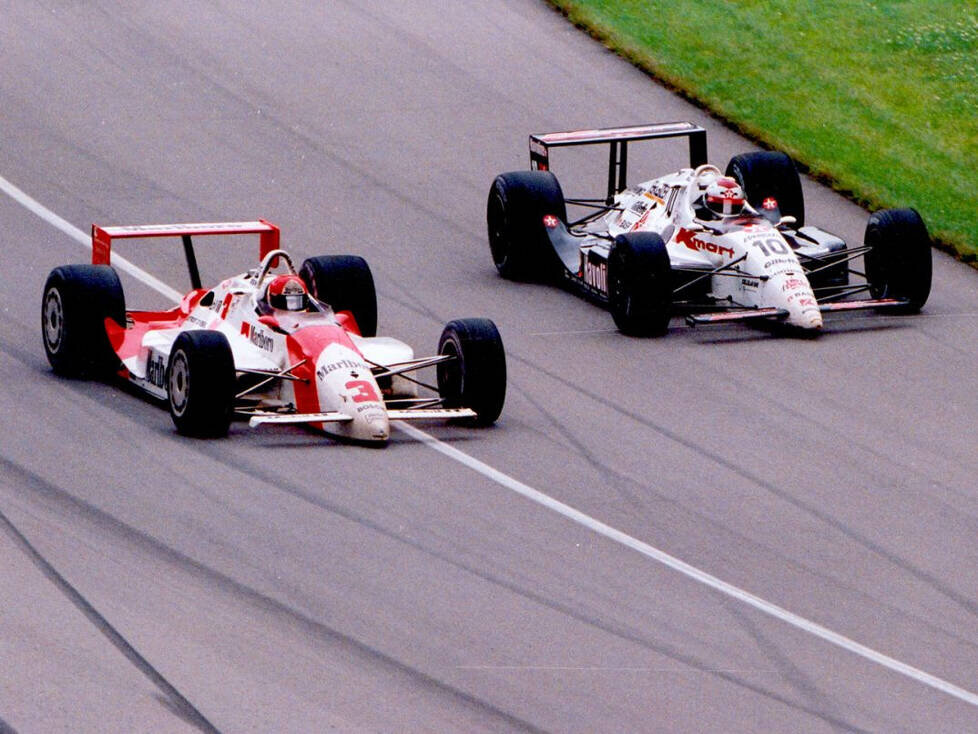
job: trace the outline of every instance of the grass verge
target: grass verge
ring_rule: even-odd
[[[869,208],[912,206],[920,211],[937,243],[973,264],[978,253],[978,110],[978,11],[973,0],[837,0],[831,3],[808,0],[548,0],[574,22],[626,58],[763,145],[789,153],[804,169]]]

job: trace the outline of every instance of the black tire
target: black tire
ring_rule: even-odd
[[[439,340],[438,354],[454,356],[454,360],[437,364],[437,381],[439,392],[445,407],[469,407],[477,413],[477,417],[469,420],[473,425],[485,426],[494,423],[500,414],[505,400],[506,382],[506,369],[505,354],[501,338],[495,325],[491,320],[482,318],[455,319],[446,325]]]
[[[657,336],[666,333],[672,313],[672,272],[668,253],[664,242],[658,234],[650,232],[620,234],[616,237],[609,256],[608,272],[609,306],[616,325],[623,333],[633,336]]]
[[[924,306],[930,293],[932,277],[932,244],[925,224],[917,211],[913,209],[889,209],[872,213],[866,228],[865,243],[870,249],[864,257],[867,281],[873,298],[894,298],[907,299],[909,304],[896,310],[903,313],[916,313]]]
[[[118,369],[119,361],[110,344],[105,327],[105,319],[110,318],[124,328],[126,321],[125,300],[121,283],[114,269],[106,265],[67,265],[53,269],[45,282],[42,300],[42,337],[47,357],[55,373],[66,377],[107,377]]]
[[[362,336],[373,337],[377,332],[377,302],[374,281],[368,264],[362,257],[349,255],[327,255],[305,259],[298,273],[315,298],[330,305],[334,311],[351,311]]]
[[[227,435],[233,412],[236,378],[233,356],[226,336],[221,332],[209,330],[195,330],[180,333],[171,350],[166,373],[166,383],[170,413],[177,430],[182,435],[204,438],[222,437]]]
[[[742,187],[751,206],[761,213],[770,211],[764,208],[764,201],[769,198],[776,199],[780,216],[793,216],[796,220],[795,228],[803,227],[805,220],[804,202],[799,174],[791,158],[782,152],[762,151],[745,153],[734,156],[727,165],[726,174],[734,178]]]
[[[550,242],[543,221],[544,215],[553,215],[566,224],[567,217],[565,200],[558,179],[550,171],[517,171],[498,175],[493,182],[487,201],[487,224],[490,249],[494,264],[502,277],[514,280],[546,282],[555,279],[559,274],[561,265]]]

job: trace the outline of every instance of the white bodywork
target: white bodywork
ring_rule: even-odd
[[[712,273],[710,297],[719,302],[756,309],[775,309],[787,312],[785,322],[803,329],[818,329],[823,325],[818,303],[796,253],[779,231],[767,218],[749,209],[749,216],[701,221],[695,216],[694,204],[710,181],[722,174],[715,166],[705,165],[695,169],[687,169],[629,187],[615,197],[614,209],[583,230],[606,233],[612,237],[631,232],[656,232],[665,242],[673,269],[692,269]],[[586,284],[607,293],[607,255],[611,243],[605,239],[585,240],[581,242],[580,271]],[[595,257],[588,258],[590,248],[600,248]]]

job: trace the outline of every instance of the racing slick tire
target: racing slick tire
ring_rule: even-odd
[[[672,313],[672,274],[669,256],[664,242],[658,234],[651,232],[639,232],[620,235],[616,237],[609,256],[608,271],[609,306],[615,323],[622,333],[632,336],[657,336],[666,333]]]
[[[870,248],[864,256],[866,277],[872,298],[900,298],[909,301],[905,306],[889,310],[901,313],[916,313],[923,307],[930,293],[932,277],[932,245],[926,226],[916,209],[883,209],[872,214],[867,224],[864,243]]]
[[[567,219],[565,199],[558,180],[552,172],[535,170],[504,173],[494,179],[487,201],[487,223],[489,244],[493,261],[500,275],[510,280],[547,282],[558,278],[561,265],[549,239],[543,219],[546,215],[554,215],[565,225]]]
[[[110,318],[122,327],[126,324],[125,298],[120,280],[115,270],[107,265],[65,265],[52,270],[45,283],[42,301],[42,336],[47,357],[55,373],[67,377],[91,377],[100,378],[109,376],[119,367],[119,360],[110,344],[105,325],[105,319]]]
[[[438,343],[438,354],[455,357],[437,365],[437,382],[439,394],[446,408],[468,407],[475,411],[477,416],[467,421],[478,426],[488,426],[495,422],[500,414],[505,400],[506,382],[506,365],[503,344],[496,326],[491,320],[483,318],[465,318],[451,321],[445,326]]]
[[[733,177],[741,186],[751,206],[758,211],[767,214],[770,210],[764,208],[764,201],[773,198],[777,203],[780,216],[793,216],[796,220],[795,228],[804,226],[805,216],[803,195],[799,175],[792,159],[784,153],[773,151],[761,151],[738,154],[730,160],[726,169],[726,175]]]
[[[315,298],[330,305],[335,312],[348,311],[352,313],[361,336],[372,337],[377,334],[377,301],[374,281],[369,266],[363,257],[349,255],[327,255],[305,259],[298,273]]]
[[[227,435],[233,412],[236,378],[233,356],[227,337],[223,333],[212,330],[194,330],[180,333],[173,345],[167,366],[166,381],[169,411],[179,434],[200,438],[215,438]]]

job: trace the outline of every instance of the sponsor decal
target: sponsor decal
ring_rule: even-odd
[[[741,279],[741,285],[745,288],[749,288],[754,289],[758,288],[759,282],[758,280],[750,279]]]
[[[695,236],[694,232],[684,228],[679,230],[676,236],[676,242],[684,245],[691,250],[700,251],[705,251],[714,254],[718,254],[725,257],[733,257],[734,253],[733,248],[706,241]]]
[[[763,266],[765,270],[780,265],[797,265],[797,260],[790,258],[775,258],[765,262]]]
[[[772,210],[777,209],[779,205],[777,199],[773,197],[766,197],[762,203],[762,207],[766,210]]]
[[[165,384],[166,362],[161,354],[151,351],[147,363],[147,367],[146,380],[157,387],[162,388]]]
[[[805,282],[798,278],[790,277],[782,284],[782,291],[784,292],[794,290],[798,290],[804,288]]]
[[[653,201],[653,206],[660,205],[664,205],[664,200],[652,192],[645,192],[644,196],[649,199]]]
[[[603,293],[606,293],[608,288],[607,283],[607,262],[595,263],[589,262],[584,262],[583,271],[583,279],[586,284],[593,287]]]
[[[559,220],[554,214],[548,214],[543,217],[543,222],[544,226],[548,229],[554,229],[559,225]]]
[[[274,352],[274,339],[272,335],[253,325],[246,322],[241,327],[242,334],[254,345],[263,351]]]
[[[226,318],[228,311],[233,300],[233,295],[229,293],[225,295],[220,313],[221,319]]]
[[[631,228],[632,231],[638,230],[645,224],[649,217],[651,210],[647,210],[634,224]]]
[[[192,315],[187,317],[187,322],[205,328],[207,327],[207,322]]]
[[[369,366],[362,361],[349,359],[344,359],[334,362],[325,364],[319,367],[316,373],[318,379],[323,380],[331,373],[337,370],[343,369],[358,370],[370,370]]]

